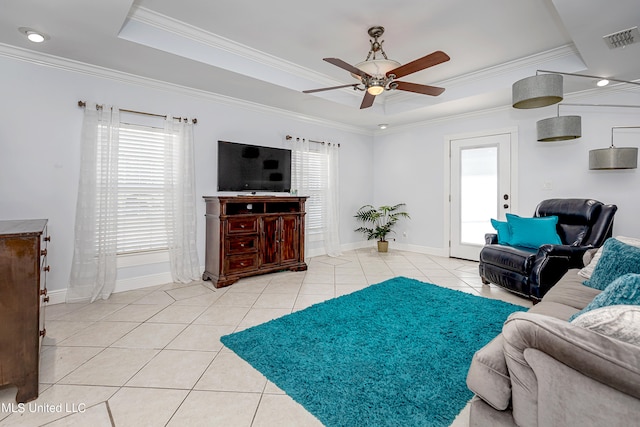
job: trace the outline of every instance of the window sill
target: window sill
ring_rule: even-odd
[[[162,263],[169,262],[169,255],[168,250],[161,250],[157,251],[130,254],[117,255],[117,268],[123,268],[151,264]]]

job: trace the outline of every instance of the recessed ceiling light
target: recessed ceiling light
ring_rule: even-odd
[[[606,79],[602,79],[598,81],[597,84],[598,87],[602,87],[607,86],[610,82],[610,81]]]
[[[23,34],[32,42],[37,43],[41,43],[50,38],[45,34],[27,27],[20,27],[18,30]]]
[[[386,129],[388,126],[388,124],[379,124],[378,127],[382,130]]]

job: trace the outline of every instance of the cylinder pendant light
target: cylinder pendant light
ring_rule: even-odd
[[[637,169],[638,148],[634,147],[614,147],[614,129],[640,129],[640,126],[614,126],[611,131],[611,146],[604,149],[589,150],[589,170],[596,170],[634,169]]]
[[[559,116],[541,120],[537,122],[537,140],[543,142],[550,142],[568,140],[579,138],[581,137],[581,117],[573,115],[574,116]]]
[[[636,169],[637,167],[638,148],[632,147],[616,147],[612,146],[608,148],[591,150],[589,152],[589,170],[604,170],[627,169]]]
[[[522,109],[539,108],[557,103],[563,100],[563,79],[562,75],[556,74],[540,74],[523,79],[516,82],[512,85],[512,103],[514,108]]]

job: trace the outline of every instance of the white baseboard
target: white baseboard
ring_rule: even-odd
[[[114,290],[114,293],[129,291],[165,284],[174,282],[173,281],[170,271],[162,273],[117,280]],[[50,297],[48,305],[64,303],[66,302],[66,295],[67,289],[50,291],[46,294]]]
[[[392,248],[397,248],[395,249],[406,251],[442,257],[449,257],[449,251],[444,248],[438,248],[422,246],[406,244],[393,242],[390,246]]]
[[[117,280],[114,290],[114,293],[129,291],[154,286],[165,284],[174,282],[170,272],[165,272],[152,275],[149,275]]]
[[[66,301],[66,295],[67,289],[62,289],[64,290],[47,291],[47,296],[49,296],[49,300],[48,305],[58,304],[67,302]]]
[[[391,240],[389,248],[393,250],[393,249],[430,255],[444,257],[449,257],[448,249],[442,248],[438,248],[415,245],[403,244]],[[343,252],[367,248],[375,248],[377,243],[374,241],[363,241],[345,244],[340,245]],[[324,249],[320,248],[309,251],[305,256],[308,258],[325,255]]]

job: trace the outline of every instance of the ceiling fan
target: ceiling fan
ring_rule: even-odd
[[[355,90],[365,91],[364,97],[360,109],[368,108],[372,106],[376,96],[387,90],[400,90],[433,96],[437,96],[444,92],[444,88],[407,82],[395,81],[397,79],[447,61],[451,58],[443,51],[436,51],[430,54],[403,65],[396,61],[388,59],[382,47],[383,41],[378,41],[384,32],[384,27],[374,26],[368,29],[368,34],[372,37],[370,50],[365,61],[359,63],[354,66],[338,58],[324,58],[323,60],[350,72],[352,76],[360,80],[359,83],[349,84],[337,86],[303,91],[303,93],[311,93],[342,88],[351,87]],[[385,59],[375,59],[379,52]]]

